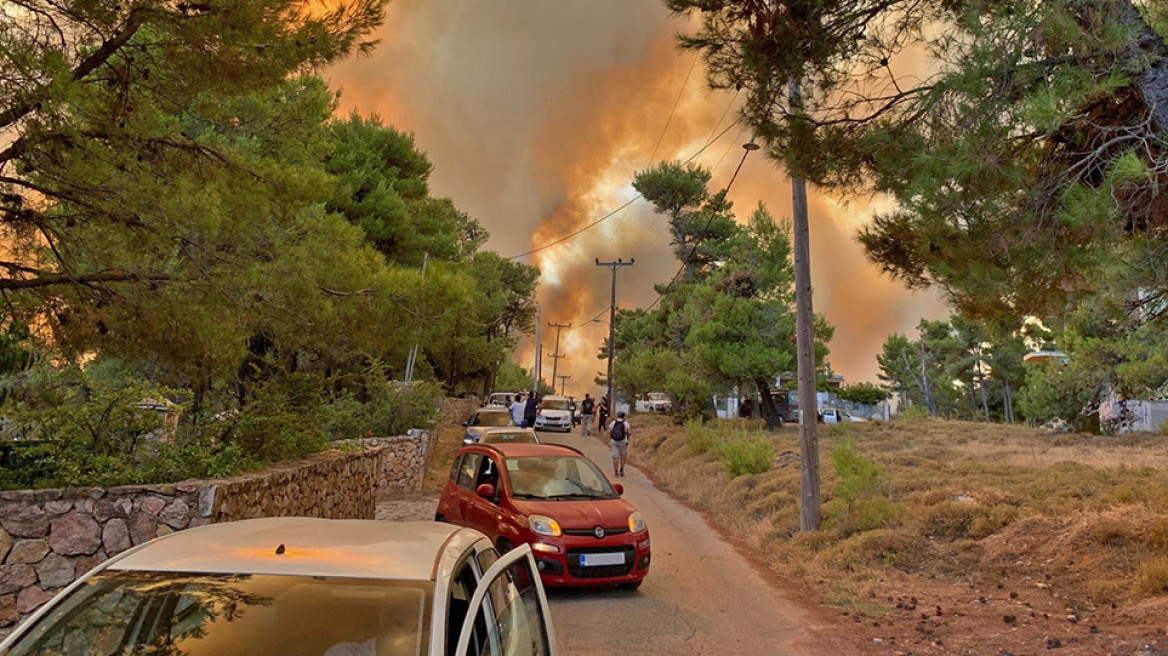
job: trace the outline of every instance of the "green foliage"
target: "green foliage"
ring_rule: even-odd
[[[751,474],[760,474],[771,469],[774,457],[772,446],[766,438],[756,434],[737,433],[732,435],[723,435],[723,439],[716,441],[711,445],[710,450],[717,460],[723,464],[731,478]]]
[[[685,434],[685,447],[690,454],[695,456],[705,453],[710,453],[714,444],[717,440],[717,432],[712,428],[707,426],[699,419],[692,419],[684,422]]]
[[[895,509],[887,497],[887,483],[881,468],[858,452],[854,439],[845,426],[832,432],[835,442],[831,452],[833,469],[838,479],[834,492],[835,496],[828,511],[831,524],[838,530],[846,534],[884,527],[894,514]]]
[[[840,399],[847,401],[868,405],[875,405],[882,402],[888,398],[889,392],[885,389],[877,385],[870,383],[863,382],[844,386],[837,393]]]

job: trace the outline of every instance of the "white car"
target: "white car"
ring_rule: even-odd
[[[512,392],[494,392],[489,395],[484,405],[487,406],[501,406],[505,407],[509,405],[517,394]]]
[[[480,532],[437,522],[396,523],[368,520],[333,520],[302,518],[271,518],[211,525],[179,532],[143,544],[102,563],[46,603],[0,645],[0,655],[17,656],[48,654],[145,654],[327,656],[398,654],[438,656],[490,653],[529,656],[553,654],[556,648],[546,597],[530,548],[524,543],[501,557]]]
[[[672,404],[669,398],[665,393],[659,392],[651,392],[636,401],[635,406],[637,412],[668,412],[672,411]]]
[[[864,419],[853,415],[845,409],[825,408],[820,411],[823,416],[823,420],[825,424],[846,423],[857,423],[867,421]]]
[[[539,430],[559,430],[570,433],[573,424],[571,402],[566,396],[547,395],[540,400],[540,411],[536,418],[534,429]]]

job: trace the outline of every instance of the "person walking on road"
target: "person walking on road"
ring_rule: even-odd
[[[538,395],[533,391],[527,398],[523,411],[523,418],[526,422],[528,427],[534,428],[536,424],[536,420],[539,410],[539,402]]]
[[[595,403],[588,393],[581,403],[581,425],[582,435],[588,436],[592,435],[592,425],[594,417],[595,407]]]
[[[619,411],[616,418],[610,425],[608,429],[611,443],[614,473],[618,477],[624,477],[624,471],[627,460],[629,437],[631,432],[629,423],[625,419],[625,411]]]
[[[610,410],[609,411],[608,396],[602,396],[599,402],[599,425],[602,431],[607,424]]]
[[[513,401],[509,407],[512,421],[514,425],[518,426],[522,423],[524,416],[524,407],[523,399],[521,394],[516,394]]]

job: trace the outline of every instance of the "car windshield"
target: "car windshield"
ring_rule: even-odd
[[[569,401],[561,399],[549,399],[544,401],[541,405],[543,410],[569,410],[570,408]]]
[[[496,412],[478,412],[470,425],[476,426],[499,427],[505,427],[510,425],[510,415],[505,411],[500,411]]]
[[[0,656],[29,656],[33,655],[110,656],[117,654],[156,654],[192,656],[253,656],[263,654],[286,656],[417,655],[428,651],[429,609],[433,583],[301,576],[194,574],[167,572],[104,572],[86,581]]]
[[[585,458],[570,456],[509,457],[505,462],[512,496],[519,498],[568,500],[587,498],[612,499],[618,496],[606,479],[591,461]]]
[[[505,442],[510,443],[539,443],[531,431],[524,431],[495,431],[487,433],[483,436],[482,443],[488,444]]]
[[[652,401],[664,401],[668,400],[667,394],[662,393],[648,393],[648,399]]]

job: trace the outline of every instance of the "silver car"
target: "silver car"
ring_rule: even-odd
[[[509,411],[506,407],[492,406],[485,406],[476,411],[469,420],[463,423],[464,428],[463,444],[469,444],[477,442],[486,429],[493,428],[509,427],[514,425]]]
[[[448,524],[429,522],[395,523],[364,520],[273,518],[212,525],[175,533],[139,546],[110,559],[67,587],[0,644],[2,656],[118,654],[340,656],[399,654],[436,656],[491,653],[537,656],[556,652],[546,597],[529,548],[525,544],[501,557],[482,533]]]

